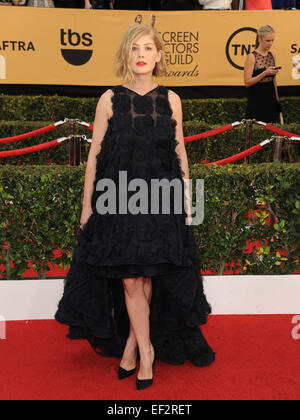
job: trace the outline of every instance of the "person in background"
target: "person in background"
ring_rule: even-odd
[[[246,119],[254,119],[270,123],[275,123],[280,112],[280,106],[277,85],[275,78],[279,70],[276,66],[274,54],[270,51],[275,40],[275,30],[269,25],[264,25],[258,31],[256,46],[255,52],[248,55],[244,69],[244,77],[245,85],[248,90],[248,99],[246,115]]]
[[[149,2],[149,6],[150,10],[157,11],[161,10],[161,5],[162,1],[160,0],[150,0]]]
[[[273,9],[295,9],[296,6],[295,1],[296,0],[272,0],[272,5]]]
[[[85,3],[84,0],[54,0],[55,7],[58,8],[84,8]]]
[[[272,0],[245,0],[245,9],[248,10],[272,10]]]
[[[108,9],[114,9],[114,0],[85,0],[85,9],[101,9],[99,10]]]
[[[192,10],[196,9],[198,2],[194,0],[162,0],[162,10],[168,10],[170,11],[175,10]]]
[[[245,8],[245,1],[243,0],[232,0],[232,10],[244,10]]]
[[[18,6],[20,5],[20,1],[18,0],[1,0],[0,2],[0,6]]]
[[[114,9],[124,10],[161,10],[161,5],[162,1],[160,0],[115,0],[115,4]]]
[[[203,10],[231,10],[232,6],[232,0],[199,0],[200,5],[204,6],[203,7]]]
[[[55,8],[55,5],[53,0],[30,0],[27,2],[27,6],[30,7],[38,7],[51,8]]]

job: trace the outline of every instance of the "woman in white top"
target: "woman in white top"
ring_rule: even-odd
[[[232,0],[199,0],[200,5],[202,5],[204,10],[231,10],[231,8]]]

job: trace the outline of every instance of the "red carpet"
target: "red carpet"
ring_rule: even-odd
[[[258,399],[271,400],[300,399],[300,340],[292,339],[292,315],[277,316],[210,316],[208,325],[202,329],[216,353],[216,363],[205,369],[194,367],[189,361],[181,366],[171,366],[158,360],[154,385],[147,390],[136,392],[135,387],[135,376],[122,382],[118,381],[116,375],[119,360],[102,358],[94,353],[85,341],[70,341],[65,338],[67,328],[53,321],[7,322],[6,340],[0,340],[0,400],[83,400],[87,399],[110,400],[207,400],[248,400]]]

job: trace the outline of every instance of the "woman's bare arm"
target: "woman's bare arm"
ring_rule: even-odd
[[[101,145],[108,127],[108,121],[112,114],[112,109],[111,98],[113,94],[111,90],[107,90],[101,97],[97,105],[95,118],[94,123],[93,136],[88,157],[85,175],[85,181],[83,198],[82,203],[83,208],[91,209],[91,203],[93,192],[94,183],[96,174],[96,158],[98,154],[101,150]]]
[[[279,97],[278,88],[276,77],[275,76],[274,81],[275,93],[277,101],[279,102],[280,101]],[[274,58],[274,64],[276,67],[276,57],[274,53],[272,53]]]
[[[280,100],[278,91],[278,87],[277,82],[275,77],[274,80],[274,85],[276,98],[279,103]]]
[[[183,129],[182,114],[182,105],[180,97],[172,91],[169,90],[169,99],[170,103],[173,113],[173,119],[177,122],[176,131],[176,139],[179,143],[176,148],[176,152],[181,160],[181,168],[184,173],[184,179],[189,179],[189,171],[188,160],[185,146]]]
[[[176,131],[176,140],[179,142],[176,148],[176,152],[181,162],[181,168],[184,173],[183,178],[185,185],[185,195],[188,200],[187,203],[190,204],[189,200],[190,200],[189,175],[189,167],[187,154],[185,146],[184,138],[183,125],[183,118],[182,105],[180,97],[176,94],[173,91],[169,90],[169,99],[171,107],[173,111],[173,115],[172,118],[177,122]],[[189,216],[191,214],[190,207],[187,212]]]

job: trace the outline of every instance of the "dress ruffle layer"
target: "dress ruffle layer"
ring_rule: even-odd
[[[152,276],[152,283],[153,293],[151,303],[151,315],[150,319],[151,331],[151,339],[156,350],[157,357],[169,363],[180,364],[189,359],[199,366],[209,365],[214,359],[214,353],[203,336],[199,326],[205,324],[208,316],[211,312],[211,308],[206,299],[203,290],[203,284],[199,266],[192,265],[185,268],[175,268],[171,266],[171,272],[167,273],[167,268],[160,270],[161,274]],[[114,337],[120,337],[124,343],[129,333],[129,320],[126,308],[122,278],[104,277],[101,273],[101,268],[86,263],[88,253],[87,225],[84,231],[79,230],[78,236],[78,244],[75,250],[68,275],[63,298],[60,302],[55,320],[71,326],[68,337],[72,339],[87,339],[94,337],[110,340]],[[94,219],[90,219],[88,227],[92,229],[92,223]],[[139,272],[143,272],[143,268]]]

